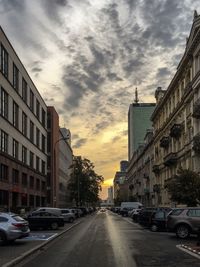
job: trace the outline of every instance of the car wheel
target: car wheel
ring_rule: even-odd
[[[72,218],[69,218],[69,222],[72,223],[74,222],[74,218],[70,217]]]
[[[5,244],[7,240],[6,235],[2,232],[0,232],[0,246],[1,244],[4,245]]]
[[[58,229],[58,223],[57,222],[53,222],[52,224],[51,222],[51,229],[55,230]]]
[[[152,224],[150,228],[152,232],[157,232],[158,230],[158,226],[154,224]]]
[[[190,235],[190,230],[188,226],[186,225],[180,225],[178,226],[177,226],[176,230],[176,234],[178,238],[184,239],[189,237]]]

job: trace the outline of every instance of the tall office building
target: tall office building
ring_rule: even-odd
[[[136,92],[136,96],[135,103],[130,104],[129,108],[128,117],[128,154],[129,162],[134,152],[139,146],[143,141],[146,134],[146,130],[153,127],[150,118],[155,108],[156,103],[139,103],[138,101],[137,94],[137,90]]]

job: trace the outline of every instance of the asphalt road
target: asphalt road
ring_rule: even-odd
[[[176,248],[176,245],[180,244],[180,242],[173,234],[163,233],[153,233],[140,227],[128,220],[108,211],[104,213],[97,213],[96,215],[90,216],[79,225],[60,237],[40,253],[18,265],[18,266],[37,267],[41,266],[48,267],[114,267],[151,267],[149,266],[155,267],[159,266],[166,267],[186,267],[190,266],[195,267],[200,266],[200,260]]]

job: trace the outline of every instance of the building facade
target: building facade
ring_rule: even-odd
[[[0,207],[6,209],[15,211],[27,206],[31,209],[46,204],[46,189],[47,157],[47,137],[46,120],[47,108],[41,96],[16,53],[1,27],[0,28],[0,53],[1,57],[0,72]]]
[[[47,151],[48,155],[47,168],[47,206],[55,207],[59,206],[57,204],[59,197],[59,174],[58,176],[59,170],[59,155],[58,151],[59,151],[58,147],[59,133],[59,117],[54,107],[52,106],[48,106],[47,109],[47,129],[48,133],[47,140]]]
[[[147,129],[152,128],[152,123],[150,119],[153,112],[155,108],[155,103],[133,103],[129,106],[128,117],[128,158],[130,162],[132,156],[133,156],[134,151],[136,151],[140,144],[143,142],[146,132]]]
[[[157,200],[158,200],[157,205],[176,205],[172,203],[168,194],[165,188],[165,181],[175,175],[180,168],[192,170],[200,174],[200,17],[195,10],[194,19],[190,34],[186,44],[185,52],[178,66],[177,71],[165,93],[161,98],[157,97],[157,105],[152,117],[154,131],[154,163],[153,170],[156,176]],[[156,91],[156,95],[159,95],[159,91]]]

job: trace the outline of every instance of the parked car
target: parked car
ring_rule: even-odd
[[[200,228],[200,208],[196,207],[188,207],[184,208],[177,208],[175,209],[168,215],[167,220],[167,227],[170,232],[175,232],[177,236],[178,237],[184,239],[190,236],[190,234],[198,234],[198,232]]]
[[[120,214],[124,217],[128,217],[128,212],[132,210],[134,208],[131,207],[127,208],[129,207],[125,207],[120,209]]]
[[[136,209],[134,210],[133,211],[131,217],[134,222],[138,222],[138,219],[140,214],[142,210],[143,209]]]
[[[4,244],[5,243],[9,241],[13,241],[17,239],[20,239],[29,235],[30,231],[29,227],[28,226],[28,222],[16,214],[10,213],[0,213],[0,243]]]
[[[76,217],[75,214],[72,209],[61,209],[62,217],[63,217],[65,222],[68,222],[73,223]]]
[[[160,209],[162,210],[158,210],[152,213],[150,224],[150,227],[151,231],[155,232],[158,231],[166,231],[167,229],[166,225],[167,219],[168,214],[171,212],[171,209]]]
[[[148,208],[144,208],[140,213],[138,218],[138,222],[143,226],[145,227],[149,227],[150,228],[152,224],[152,220],[154,215],[160,211],[165,211],[163,212],[169,213],[171,210],[171,208],[165,207],[150,207]]]
[[[61,216],[62,212],[61,214],[61,209],[60,208],[46,207],[41,207],[36,210],[37,211],[44,211],[52,213],[56,215]]]
[[[27,218],[27,219],[29,223],[29,227],[32,229],[41,228],[46,229],[50,229],[48,228],[55,230],[59,228],[57,227],[61,227],[64,226],[64,218],[55,214],[49,212],[43,211],[34,211],[36,212],[32,212]]]

